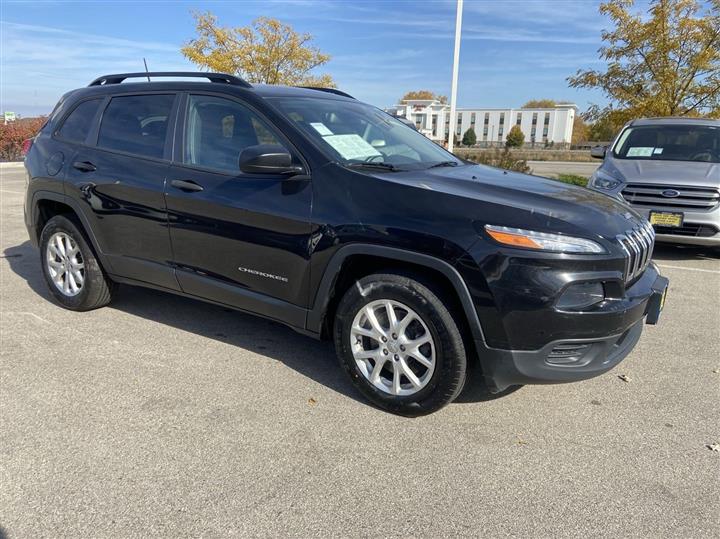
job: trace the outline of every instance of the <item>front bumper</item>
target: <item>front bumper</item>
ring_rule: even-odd
[[[648,219],[651,211],[662,212],[683,212],[683,226],[678,228],[662,227],[654,226],[656,234],[655,238],[656,242],[703,246],[720,246],[720,205],[710,210],[691,211],[686,208],[675,209],[667,206],[655,207],[636,204],[629,204],[632,209]],[[628,204],[621,194],[624,184],[617,189],[611,192],[600,190],[590,186],[591,190],[611,197]]]
[[[620,329],[607,335],[588,338],[563,338],[552,341],[535,350],[525,350],[493,348],[480,339],[475,342],[484,377],[491,392],[497,393],[513,385],[558,383],[578,381],[598,376],[610,370],[618,364],[633,350],[641,335],[644,323],[655,324],[663,305],[668,282],[666,278],[659,275],[655,266],[651,264],[641,278],[631,287],[627,289],[622,310],[610,309],[605,312],[593,312],[593,321],[599,327]],[[573,334],[573,319],[568,317],[565,334]],[[575,313],[580,326],[587,318],[587,313]],[[544,317],[543,312],[537,311],[537,317]]]
[[[656,233],[656,242],[704,246],[720,246],[720,207],[712,211],[699,211],[695,212],[683,211],[683,226],[676,229],[668,227],[655,227]],[[633,208],[648,219],[650,211],[674,211],[665,209],[640,208],[634,205]]]

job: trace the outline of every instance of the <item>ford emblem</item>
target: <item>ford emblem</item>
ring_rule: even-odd
[[[676,190],[672,189],[668,189],[661,192],[662,196],[668,198],[675,198],[679,196],[680,196],[680,192]]]

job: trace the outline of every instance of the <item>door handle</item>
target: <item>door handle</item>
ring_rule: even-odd
[[[82,172],[92,172],[97,170],[97,167],[93,163],[86,161],[75,161],[72,166],[76,169]]]
[[[198,192],[204,190],[203,186],[200,185],[193,181],[189,180],[173,180],[169,183],[174,187],[183,191],[190,192]]]

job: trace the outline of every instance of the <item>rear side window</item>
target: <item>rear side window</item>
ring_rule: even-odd
[[[103,99],[92,99],[80,103],[67,117],[58,131],[58,137],[70,142],[80,143],[84,142],[92,126],[93,120]]]
[[[108,106],[104,112],[99,132],[98,147],[121,151],[149,157],[162,158],[170,113],[175,98],[174,94],[162,95],[123,96],[112,98]]]

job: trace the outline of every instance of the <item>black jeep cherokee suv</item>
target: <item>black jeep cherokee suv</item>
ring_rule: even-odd
[[[150,73],[149,77],[204,77],[210,81],[122,82],[147,73],[104,76],[62,98],[25,156],[28,179],[25,216],[30,238],[40,249],[43,271],[54,298],[70,310],[90,310],[110,303],[117,282],[152,287],[262,315],[317,338],[333,338],[340,362],[358,389],[377,405],[405,416],[429,413],[452,401],[464,386],[467,364],[476,359],[490,390],[497,393],[514,384],[565,382],[589,378],[610,370],[630,352],[639,339],[644,322],[656,323],[668,284],[651,261],[653,230],[643,218],[622,203],[583,188],[464,162],[389,115],[336,90],[251,85],[233,76],[210,73]]]

